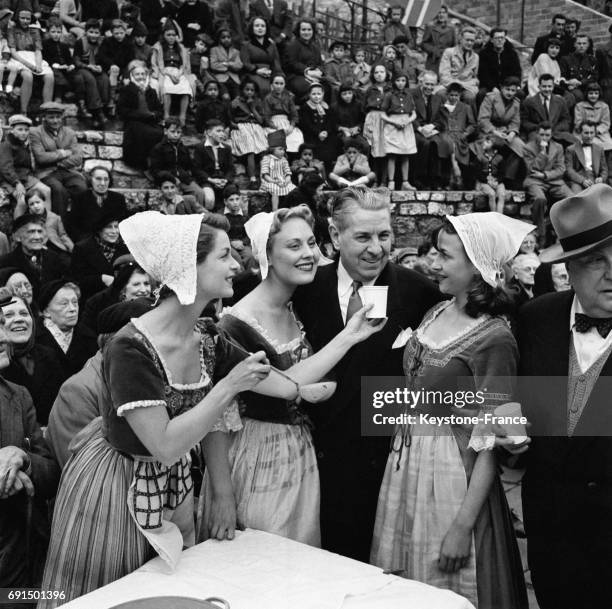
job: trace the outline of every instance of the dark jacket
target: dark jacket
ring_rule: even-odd
[[[570,311],[574,295],[573,290],[543,295],[529,302],[519,311],[517,327],[520,357],[519,374],[519,400],[523,413],[531,424],[529,431],[532,441],[522,461],[526,469],[522,484],[523,513],[528,542],[528,558],[535,589],[540,605],[560,609],[612,606],[612,590],[609,585],[612,574],[612,548],[609,531],[612,514],[612,420],[609,415],[610,377],[612,373],[612,357],[605,362],[572,436],[567,437],[569,353],[573,338],[570,329]]]
[[[599,71],[596,58],[588,53],[580,54],[574,52],[558,60],[561,72],[561,76],[567,80],[576,79],[581,82],[581,86],[584,90],[587,84],[599,81]]]
[[[537,130],[538,126],[541,122],[548,121],[552,127],[553,136],[556,140],[561,133],[569,133],[570,127],[570,116],[565,101],[560,95],[552,94],[549,104],[549,117],[546,116],[546,111],[541,99],[540,93],[527,97],[521,105],[521,131],[527,136]]]
[[[207,120],[216,119],[221,121],[225,127],[230,127],[232,120],[229,102],[218,98],[212,98],[205,96],[198,103],[196,109],[195,121],[196,129],[199,133],[203,133]]]
[[[92,236],[82,241],[76,243],[72,255],[71,274],[75,281],[79,284],[82,293],[81,300],[84,302],[95,293],[105,289],[105,285],[100,276],[104,274],[114,276],[113,261],[122,255],[129,253],[126,246],[122,244],[117,247],[114,257],[110,261],[106,259],[95,237]]]
[[[166,2],[162,5],[161,0],[146,0],[140,2],[140,19],[146,26],[148,30],[147,43],[152,44],[158,42],[162,29],[162,25],[161,20],[166,17],[175,18],[177,11],[177,6],[170,2]]]
[[[493,46],[492,42],[488,42],[480,52],[479,57],[478,79],[480,87],[490,91],[495,87],[500,88],[503,82],[507,77],[514,76],[521,79],[522,74],[520,62],[518,55],[511,42],[507,40],[501,53],[497,53]]]
[[[193,47],[197,35],[202,34],[207,34],[212,37],[214,33],[213,28],[213,12],[206,2],[199,0],[196,4],[192,5],[185,3],[180,6],[176,15],[176,20],[183,32],[183,44],[189,48]],[[196,23],[200,25],[200,30],[190,29],[187,25],[191,23]]]
[[[361,431],[361,416],[359,410],[362,377],[368,376],[404,376],[402,365],[402,349],[390,349],[402,328],[417,328],[426,312],[442,298],[434,283],[413,271],[388,263],[375,283],[389,286],[387,311],[388,321],[382,330],[351,349],[333,369],[338,384],[335,394],[327,401],[324,408],[318,406],[311,408],[309,413],[315,423],[314,436],[321,482],[321,502],[322,544],[325,549],[361,560],[368,560],[379,490],[389,451],[389,438],[362,436]],[[337,263],[318,268],[314,281],[297,289],[293,301],[298,318],[303,322],[309,342],[318,352],[344,328],[337,292]]]
[[[289,79],[295,77],[303,77],[305,69],[320,68],[322,71],[322,65],[321,50],[318,44],[314,42],[307,43],[298,38],[295,38],[285,45],[283,57],[283,67],[286,74]]]
[[[582,144],[578,143],[568,147],[565,152],[565,161],[566,171],[565,176],[568,181],[582,186],[585,179],[588,178],[592,180],[597,178],[601,178],[605,184],[608,178],[608,169],[604,151],[602,147],[595,143],[591,145],[592,153],[592,170],[590,173],[586,168],[586,160]]]
[[[440,132],[443,128],[440,118],[440,111],[444,103],[444,99],[438,95],[431,95],[431,115],[428,121],[427,112],[427,102],[421,88],[417,87],[410,90],[415,106],[416,118],[413,124],[415,131],[419,127],[423,126],[429,123],[434,124]]]
[[[63,258],[51,250],[43,249],[39,255],[41,261],[40,268],[34,266],[29,258],[27,258],[19,244],[12,252],[0,257],[0,268],[11,267],[16,267],[28,277],[32,282],[35,298],[38,296],[41,286],[50,281],[63,278],[67,268]]]
[[[31,396],[34,404],[38,425],[47,426],[49,413],[61,386],[68,376],[58,362],[54,351],[45,346],[35,343],[29,355],[34,365],[33,375],[29,374],[19,359],[13,356],[11,363],[2,373],[5,379],[26,388]]]
[[[292,12],[288,7],[286,0],[273,0],[273,7],[271,12],[264,0],[251,0],[250,7],[250,17],[260,16],[264,18],[269,25],[270,31],[270,35],[277,44],[282,41],[291,38],[293,26],[293,16]],[[284,33],[284,38],[280,35]]]
[[[38,325],[36,342],[41,345],[53,351],[55,360],[61,367],[65,375],[66,379],[80,371],[89,358],[93,356],[97,350],[97,342],[95,338],[88,336],[82,332],[78,326],[74,330],[71,344],[65,354],[53,336],[41,321]]]
[[[24,450],[30,459],[32,470],[30,477],[36,490],[33,500],[33,520],[28,522],[28,499],[24,491],[1,500],[0,539],[0,587],[33,587],[37,585],[36,572],[41,570],[45,559],[45,545],[39,531],[46,529],[46,505],[45,500],[54,496],[59,482],[60,471],[44,439],[40,428],[36,420],[36,413],[30,396],[25,388],[0,378],[0,447],[15,446]],[[25,542],[30,538],[30,546]]]
[[[573,52],[573,41],[568,39],[568,37],[564,36],[560,38],[553,32],[549,32],[537,38],[536,40],[531,58],[531,64],[533,65],[538,57],[542,54],[546,52],[548,45],[549,38],[559,38],[561,45],[560,52],[558,56],[558,60],[569,53]]]
[[[42,55],[44,60],[51,66],[56,63],[62,65],[74,65],[74,60],[73,60],[70,48],[67,44],[60,41],[56,42],[50,39],[45,39],[43,42]]]
[[[254,74],[257,69],[264,67],[270,68],[273,73],[281,70],[280,57],[275,43],[269,39],[265,39],[262,46],[258,42],[251,40],[246,40],[242,45],[240,51],[240,57],[243,64],[243,71],[247,74]]]
[[[145,92],[145,100],[150,112],[144,112],[139,109],[138,98],[139,92],[138,88],[135,84],[130,82],[127,86],[122,87],[120,93],[117,106],[117,112],[121,119],[126,122],[135,121],[150,124],[155,124],[161,119],[162,113],[162,106],[156,91],[152,88],[148,87]]]
[[[0,143],[0,181],[6,182],[13,186],[20,182],[25,181],[29,176],[33,175],[35,169],[32,162],[32,154],[29,143],[24,144],[18,140],[10,133],[8,133],[4,142]]]
[[[66,220],[66,229],[72,239],[75,243],[84,239],[92,235],[99,216],[110,214],[118,218],[124,218],[128,216],[127,204],[125,198],[122,194],[115,192],[109,190],[101,207],[98,204],[95,196],[92,190],[88,190],[74,197],[71,209]]]
[[[161,142],[154,147],[150,153],[150,168],[155,179],[162,172],[169,172],[183,183],[188,184],[193,180],[192,171],[192,161],[188,150],[180,141],[175,144],[169,142],[165,136]]]
[[[194,170],[193,172],[195,181],[201,185],[207,182],[210,177],[217,178],[224,178],[228,180],[232,180],[234,173],[234,166],[232,154],[229,148],[222,146],[218,148],[218,168],[216,167],[214,153],[211,146],[207,146],[203,143],[196,146],[194,150]]]
[[[103,32],[111,29],[111,20],[119,18],[119,10],[116,0],[80,0],[81,12],[81,19],[84,23],[89,19],[98,19],[103,22],[102,29]]]
[[[123,73],[132,59],[134,59],[134,50],[133,43],[126,37],[123,41],[119,42],[112,37],[106,37],[101,44],[97,54],[97,60],[104,70],[108,71],[112,65],[118,66]]]

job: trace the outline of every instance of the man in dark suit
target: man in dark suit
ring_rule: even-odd
[[[423,187],[431,187],[441,174],[438,150],[439,145],[444,145],[440,132],[443,126],[440,120],[440,110],[443,106],[444,101],[442,97],[433,93],[437,83],[437,75],[431,71],[425,71],[419,76],[420,85],[410,91],[415,104],[416,118],[414,122],[414,129],[418,152],[411,164],[412,175],[411,182],[416,185]]]
[[[555,14],[552,19],[551,31],[537,38],[535,43],[533,52],[531,58],[531,64],[534,64],[539,55],[546,52],[548,44],[549,38],[558,38],[561,43],[561,50],[559,58],[573,50],[573,49],[567,47],[566,40],[565,26],[566,22],[566,17],[561,14]]]
[[[330,233],[334,247],[339,251],[339,261],[318,269],[314,282],[297,290],[293,301],[298,315],[304,324],[308,339],[315,350],[319,350],[341,331],[347,319],[361,304],[358,287],[370,285],[388,285],[387,324],[381,331],[351,349],[334,369],[338,385],[334,396],[326,403],[312,408],[310,412],[315,425],[314,433],[321,483],[321,522],[322,544],[325,549],[359,560],[368,561],[380,485],[389,451],[389,438],[361,436],[360,383],[363,376],[403,376],[401,348],[391,348],[402,329],[417,327],[428,309],[441,299],[439,291],[429,280],[414,272],[389,262],[392,231],[388,196],[366,189],[346,188],[334,197]]]
[[[265,19],[269,25],[270,36],[277,45],[281,45],[292,36],[293,24],[293,17],[292,13],[288,7],[286,0],[252,0],[250,4],[250,13],[251,17],[259,16]]]
[[[553,76],[549,74],[542,74],[539,78],[539,93],[526,98],[521,107],[521,130],[524,134],[525,139],[532,140],[536,137],[539,124],[546,121],[551,125],[553,139],[565,146],[576,143],[577,138],[570,133],[570,116],[565,101],[561,96],[553,94],[554,82]]]
[[[524,160],[526,168],[526,177],[524,181],[524,187],[532,206],[532,220],[538,228],[540,247],[544,247],[546,243],[546,227],[545,218],[548,205],[548,196],[553,202],[571,195],[571,192],[563,180],[565,172],[565,166],[563,149],[560,144],[552,141],[552,131],[550,123],[542,122],[539,127],[536,138],[525,146],[524,153]]]
[[[569,187],[574,193],[578,193],[596,183],[607,183],[608,177],[608,168],[603,148],[593,142],[596,131],[596,125],[589,122],[583,122],[580,129],[581,142],[568,147],[565,152],[566,177]]]
[[[46,232],[44,221],[41,217],[27,214],[15,220],[13,238],[17,245],[12,252],[0,257],[0,268],[15,267],[32,280],[34,297],[38,296],[41,286],[53,280],[61,278],[67,270],[67,266],[61,256],[46,248]]]
[[[612,187],[598,184],[553,205],[550,218],[561,242],[541,254],[542,261],[548,263],[566,262],[573,291],[551,293],[532,300],[520,310],[518,318],[520,393],[523,413],[530,422],[531,445],[522,457],[526,470],[522,486],[523,509],[528,545],[528,559],[533,584],[540,609],[564,609],[612,607],[612,418],[610,414],[610,385],[608,377],[612,376],[612,296]],[[506,446],[513,454],[525,449]]]

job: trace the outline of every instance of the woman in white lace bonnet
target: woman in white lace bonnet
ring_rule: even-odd
[[[233,400],[240,391],[255,390],[293,400],[297,394],[295,384],[271,372],[263,350],[249,356],[234,348],[210,321],[198,321],[202,311],[209,301],[233,296],[232,279],[239,267],[231,255],[227,219],[213,214],[170,216],[150,211],[134,215],[120,224],[120,233],[137,263],[162,285],[158,306],[125,326],[107,345],[102,356],[104,393],[100,398],[102,416],[91,423],[72,443],[72,456],[65,467],[57,498],[44,580],[51,589],[65,590],[67,601],[124,576],[142,565],[157,553],[173,569],[184,547],[194,544],[195,534],[193,488],[190,471],[190,451],[213,429],[238,429],[242,426]]]
[[[397,427],[380,491],[371,557],[371,563],[390,570],[402,570],[405,577],[452,590],[467,598],[476,606],[489,609],[527,609],[527,600],[522,569],[508,507],[496,470],[495,452],[491,450],[495,437],[483,426],[417,424]],[[482,391],[484,403],[460,403],[458,392],[452,404],[439,404],[429,411],[436,415],[474,415],[510,401],[518,354],[514,338],[503,315],[512,311],[512,297],[503,287],[502,268],[518,251],[523,239],[534,227],[493,211],[447,218],[432,238],[439,255],[431,268],[438,275],[440,291],[453,297],[433,307],[407,342],[404,355],[404,368],[409,389]],[[419,414],[418,407],[409,412]]]
[[[227,429],[209,434],[205,440],[207,472],[201,504],[203,515],[198,540],[214,537],[221,539],[232,537],[236,525],[259,529],[315,546],[320,546],[319,503],[319,476],[308,418],[298,400],[276,399],[245,392],[240,395],[243,429],[229,435]],[[261,270],[262,282],[230,309],[225,311],[218,325],[248,351],[264,350],[270,362],[302,383],[317,381],[331,369],[351,347],[382,328],[384,323],[372,324],[364,317],[368,307],[363,308],[351,318],[344,329],[322,349],[314,354],[291,307],[291,299],[296,287],[313,282],[320,256],[313,231],[314,219],[307,205],[257,214],[246,223],[245,228]]]

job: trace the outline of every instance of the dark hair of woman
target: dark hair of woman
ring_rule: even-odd
[[[248,24],[247,35],[251,41],[255,41],[256,37],[254,33],[254,24],[256,20],[260,20],[264,22],[266,26],[266,31],[263,37],[265,41],[269,35],[269,25],[266,19],[260,16],[255,16],[250,20]]]
[[[302,18],[297,21],[294,27],[294,31],[293,32],[296,38],[300,39],[300,28],[302,23],[307,23],[311,25],[313,32],[313,36],[311,39],[313,42],[316,32],[315,22],[308,18]]]
[[[467,292],[467,300],[465,308],[465,312],[471,317],[476,318],[484,313],[492,316],[511,315],[515,313],[514,295],[507,289],[503,286],[493,287],[484,281],[478,273],[475,275]],[[441,226],[433,231],[431,235],[431,240],[437,249],[439,234],[442,231],[449,235],[458,235],[454,227],[449,221],[445,221]]]

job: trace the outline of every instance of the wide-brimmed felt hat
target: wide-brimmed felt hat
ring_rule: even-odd
[[[551,221],[560,242],[540,253],[541,262],[550,263],[562,262],[579,257],[608,243],[612,243],[612,187],[604,184],[596,184],[579,193],[557,202],[551,207],[550,214]]]

